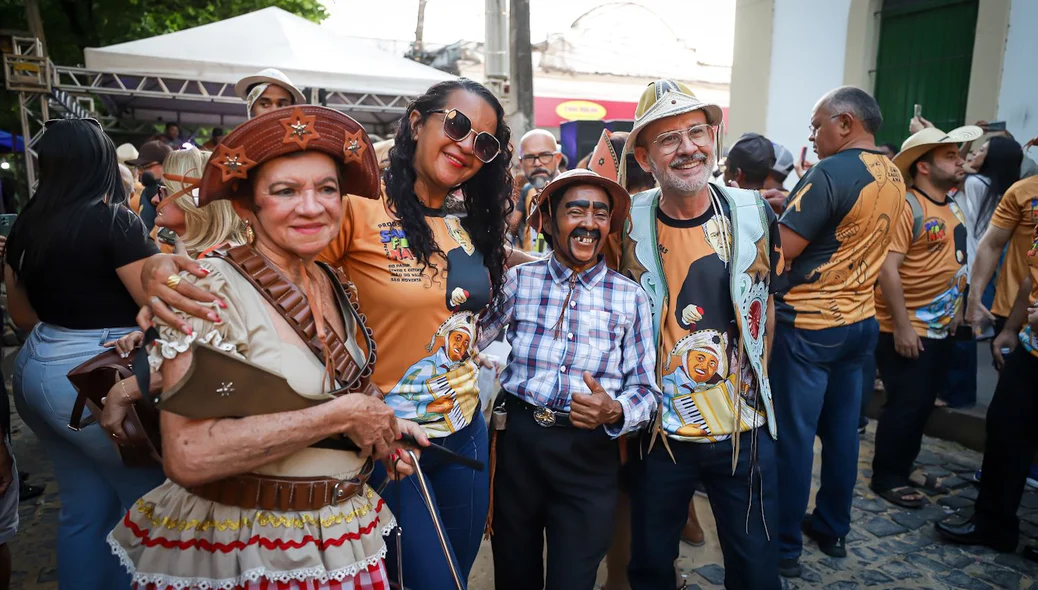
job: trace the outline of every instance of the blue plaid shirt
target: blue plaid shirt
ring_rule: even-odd
[[[572,393],[591,393],[583,379],[583,372],[588,371],[611,397],[619,401],[623,409],[623,420],[604,428],[613,438],[637,430],[649,422],[662,396],[655,379],[655,355],[652,318],[647,296],[635,283],[606,267],[604,260],[574,278],[572,270],[564,266],[552,255],[546,259],[514,267],[507,272],[502,290],[501,303],[491,309],[482,320],[479,348],[487,346],[507,323],[507,337],[512,347],[501,381],[504,390],[532,405],[568,412]],[[565,306],[565,313],[556,339],[556,327]]]

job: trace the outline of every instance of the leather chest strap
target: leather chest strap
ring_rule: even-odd
[[[229,249],[219,248],[210,253],[210,257],[218,258],[229,263],[245,277],[288,323],[319,359],[324,360],[324,354],[311,307],[304,292],[281,273],[263,256],[250,246],[240,246]],[[369,381],[376,357],[376,350],[371,331],[366,325],[364,315],[359,312],[357,303],[343,287],[344,276],[320,262],[319,267],[328,275],[339,306],[344,318],[352,317],[364,338],[368,356],[363,367],[357,365],[342,339],[331,329],[326,335],[331,355],[330,360],[341,388],[331,393],[337,395],[358,391],[370,392]],[[352,327],[346,322],[347,332]]]

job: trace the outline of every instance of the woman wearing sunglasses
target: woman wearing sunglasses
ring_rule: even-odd
[[[342,268],[356,286],[361,306],[378,346],[379,356],[372,379],[399,417],[419,422],[434,442],[466,456],[486,462],[488,451],[487,428],[478,404],[475,321],[500,289],[506,261],[506,218],[511,209],[510,134],[500,102],[483,86],[465,78],[438,83],[412,102],[398,127],[385,176],[385,194],[378,200],[345,197],[341,233],[321,258]],[[413,590],[454,588],[452,568],[466,581],[478,551],[489,500],[487,473],[441,462],[433,455],[422,455],[421,464],[446,532],[450,563],[445,557],[415,477],[389,483],[382,495],[395,514],[400,514],[403,531],[404,584]],[[153,313],[175,326],[181,324],[168,306],[202,316],[211,309],[195,302],[213,299],[181,283],[178,291],[169,289],[165,278],[179,270],[199,271],[188,260],[160,257],[145,268],[144,280],[149,296],[158,297]],[[464,215],[451,214],[443,204],[453,190],[464,196]],[[395,548],[391,542],[387,562],[394,578]],[[384,469],[371,478],[376,485],[386,477]]]

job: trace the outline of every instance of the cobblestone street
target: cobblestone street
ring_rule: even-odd
[[[927,438],[918,463],[926,473],[946,478],[944,484],[953,490],[951,494],[933,499],[934,503],[919,511],[902,510],[880,499],[866,487],[872,455],[874,422],[862,440],[859,479],[852,513],[853,529],[847,543],[850,555],[844,559],[828,558],[809,542],[803,558],[803,578],[783,583],[786,588],[916,588],[941,589],[1036,588],[1038,565],[1016,555],[1003,555],[984,548],[963,548],[938,541],[931,523],[956,508],[972,505],[978,490],[968,479],[979,466],[981,455],[956,444]],[[14,567],[12,590],[57,590],[55,540],[59,503],[50,465],[34,435],[14,415],[13,424],[14,447],[20,470],[31,473],[30,483],[47,485],[43,496],[20,505],[21,528],[11,545]],[[707,545],[696,549],[682,544],[679,567],[691,590],[722,588],[724,571],[707,499],[697,496],[698,514],[707,533]],[[470,590],[491,590],[493,577],[489,543],[485,543],[471,575]],[[1023,537],[1038,537],[1038,494],[1029,489],[1021,507]],[[600,571],[600,582],[605,580],[604,565]],[[8,349],[8,367],[12,359],[12,349]]]

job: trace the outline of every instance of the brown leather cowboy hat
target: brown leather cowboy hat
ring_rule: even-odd
[[[380,177],[375,152],[364,128],[349,116],[330,108],[313,105],[298,105],[275,110],[251,119],[236,128],[217,146],[206,165],[201,178],[198,205],[203,206],[212,201],[237,197],[241,181],[248,178],[248,173],[266,161],[292,153],[303,151],[317,151],[330,155],[344,170],[340,188],[343,194],[353,194],[373,199],[380,197]]]
[[[622,229],[629,212],[631,201],[629,193],[619,184],[588,169],[578,168],[561,173],[547,185],[543,189],[537,198],[536,204],[528,218],[529,227],[543,233],[542,210],[546,216],[551,195],[572,185],[588,184],[600,187],[608,193],[612,200],[610,234],[619,233]]]

